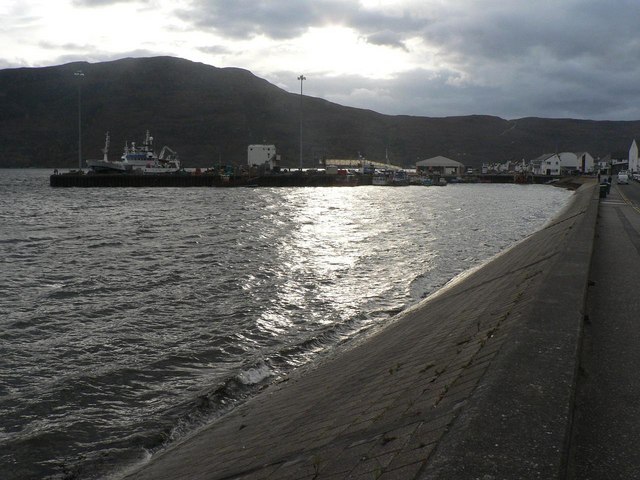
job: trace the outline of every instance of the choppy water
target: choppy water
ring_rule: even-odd
[[[94,478],[123,469],[246,397],[255,394],[260,386],[361,336],[464,271],[536,230],[565,204],[571,192],[551,187],[504,185],[450,185],[446,187],[390,187],[254,189],[53,189],[48,186],[48,170],[0,170],[0,477],[4,479],[41,478]]]

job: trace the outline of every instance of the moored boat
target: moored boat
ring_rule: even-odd
[[[409,178],[407,172],[403,170],[394,171],[392,170],[383,170],[375,173],[372,178],[372,185],[383,186],[406,186],[410,184]]]
[[[377,171],[372,177],[372,185],[377,186],[385,186],[389,184],[389,176],[386,171]]]
[[[424,186],[446,186],[447,184],[447,180],[442,177],[438,175],[434,175],[430,177],[424,177],[422,180],[421,184]]]
[[[393,173],[393,175],[391,179],[391,185],[394,186],[407,186],[410,184],[409,177],[406,171],[402,170],[398,170]]]
[[[105,145],[103,149],[103,159],[93,160],[87,160],[87,166],[92,170],[96,172],[138,172],[146,174],[152,174],[173,173],[181,170],[181,164],[176,152],[166,146],[163,147],[160,154],[156,154],[153,148],[153,138],[147,129],[143,145],[136,145],[135,141],[130,144],[125,143],[124,151],[119,160],[114,161],[108,160],[108,152],[110,141],[109,133],[106,134]]]

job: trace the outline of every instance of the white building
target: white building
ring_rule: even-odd
[[[560,161],[560,168],[562,173],[570,173],[578,170],[578,159],[576,154],[572,152],[562,152],[558,154]]]
[[[248,145],[248,166],[262,166],[266,164],[270,170],[276,166],[279,159],[274,145],[265,145],[260,144],[256,145]]]
[[[560,159],[559,155],[554,153],[555,154],[544,154],[531,161],[532,169],[534,175],[560,175]]]
[[[578,169],[583,173],[592,173],[596,171],[595,161],[594,157],[587,152],[578,152],[576,154],[578,161]]]
[[[640,171],[639,152],[637,143],[634,138],[629,150],[628,165],[629,171],[632,173],[636,173]]]
[[[580,152],[576,153],[572,152],[563,152],[557,155],[560,159],[560,167],[562,173],[571,173],[576,171],[583,173],[593,172],[594,168],[594,158],[587,152]]]

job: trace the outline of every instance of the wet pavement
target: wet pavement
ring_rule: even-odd
[[[626,185],[614,185],[607,198],[601,200],[598,218],[590,278],[592,282],[588,292],[588,321],[585,325],[584,342],[576,403],[572,461],[569,478],[585,480],[592,479],[640,479],[640,350],[640,184],[636,182]]]

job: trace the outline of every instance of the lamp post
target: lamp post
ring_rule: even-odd
[[[78,77],[78,166],[79,170],[82,170],[82,139],[81,120],[81,94],[82,78],[84,77],[84,73],[81,71],[74,72],[74,76]]]
[[[302,109],[303,87],[303,81],[307,79],[303,74],[296,78],[300,81],[300,153],[299,166],[300,172],[302,169],[302,144],[303,146],[302,137],[302,124],[303,116]]]

